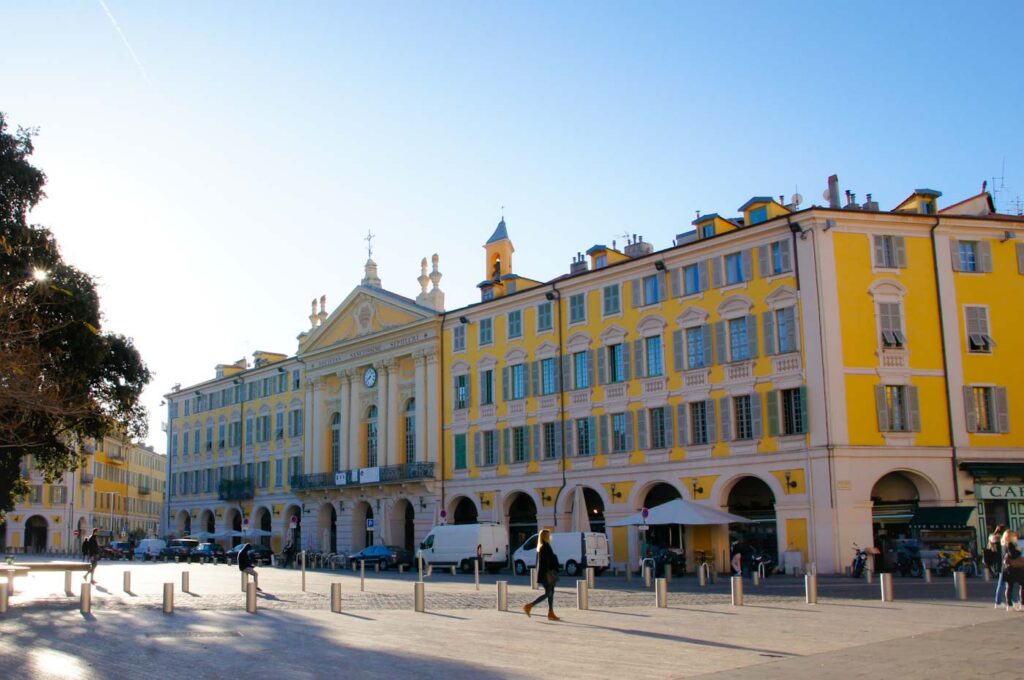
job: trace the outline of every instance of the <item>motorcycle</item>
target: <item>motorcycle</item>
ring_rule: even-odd
[[[953,571],[964,573],[968,575],[978,575],[978,569],[977,564],[972,553],[964,547],[960,547],[955,551],[940,551],[937,556],[938,560],[936,564],[936,575],[941,576],[949,576]]]
[[[854,578],[860,578],[863,574],[868,562],[868,554],[877,554],[880,552],[875,548],[862,548],[854,542],[853,546],[855,553],[851,566],[851,576]]]
[[[905,577],[908,576],[918,578],[923,575],[924,567],[920,555],[920,549],[906,546],[897,550],[896,568],[900,575]]]

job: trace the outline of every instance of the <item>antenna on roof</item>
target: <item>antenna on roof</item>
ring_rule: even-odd
[[[999,177],[993,177],[991,183],[992,189],[991,193],[993,201],[997,208],[997,213],[1000,196],[1006,189],[1005,180],[1005,156],[1002,161],[1001,174]]]
[[[796,192],[791,196],[790,202],[794,210],[798,210],[803,201],[803,198],[801,194]]]

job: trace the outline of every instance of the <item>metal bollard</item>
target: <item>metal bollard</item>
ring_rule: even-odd
[[[428,577],[432,577],[433,565],[428,563],[426,571],[426,576]]]
[[[475,590],[478,591],[480,590],[480,576],[479,569],[480,567],[479,560],[474,560],[474,578]]]
[[[418,557],[418,562],[419,582],[423,582],[424,575],[423,562],[423,557],[421,553]]]
[[[812,605],[817,603],[817,574],[807,574],[805,577],[805,599],[806,603]]]
[[[983,577],[985,582],[990,582],[991,580],[991,572],[987,566],[983,568]]]
[[[421,613],[425,612],[425,584],[417,582],[414,585],[414,610]]]
[[[892,602],[893,600],[892,573],[883,573],[879,575],[881,602]]]
[[[163,613],[168,614],[172,614],[174,610],[174,583],[163,583]]]
[[[342,583],[331,583],[331,611],[334,613],[341,613],[342,609]]]
[[[643,570],[644,587],[649,589],[652,585],[652,570],[650,566],[644,565]]]
[[[955,592],[958,600],[968,600],[966,573],[958,572],[954,572],[953,576]]]
[[[398,568],[400,574],[404,574],[405,568],[406,570],[406,565],[404,564],[400,564]]]
[[[531,568],[529,572],[530,576],[530,586],[531,590],[537,590],[537,568]]]
[[[871,584],[874,582],[874,572],[870,569],[865,569],[864,571],[866,583]]]
[[[360,590],[362,593],[365,589],[365,561],[360,561]]]
[[[671,585],[672,573],[671,565],[665,565],[664,577],[667,585]]]
[[[706,571],[703,564],[698,569],[698,585],[701,587],[706,587],[707,583]]]
[[[131,571],[123,571],[123,590],[126,594],[131,592]]]
[[[307,551],[303,550],[300,555],[301,571],[301,591],[306,593],[306,552]]]
[[[450,566],[450,572],[452,576],[456,576],[457,574],[457,569],[455,565]]]
[[[633,575],[632,570],[629,564],[625,564],[625,574],[627,583],[631,583]]]
[[[83,614],[91,614],[91,584],[86,582],[82,584],[80,599],[80,612]]]
[[[752,585],[756,587],[761,585],[761,579],[760,575],[757,571],[753,571],[751,575],[752,581]]]
[[[15,596],[15,580],[16,570],[10,569],[12,570],[6,570],[5,572],[7,576],[8,592],[10,596]]]
[[[7,612],[8,608],[8,583],[0,583],[0,614]]]
[[[930,568],[923,568],[923,573],[924,583],[932,583],[932,573]]]
[[[249,614],[257,614],[257,594],[256,585],[254,582],[247,585],[246,598],[246,609]]]
[[[743,606],[743,581],[742,576],[732,576],[730,580],[731,582],[731,602],[732,606]]]
[[[380,562],[376,562],[375,565],[375,572],[378,573],[380,572]]]
[[[656,607],[661,608],[667,608],[667,581],[663,578],[657,578],[655,592],[656,596],[655,601]]]
[[[589,599],[588,584],[586,580],[579,580],[576,582],[577,610],[589,610]]]
[[[64,588],[66,595],[69,596],[73,595],[72,578],[72,571],[65,571]]]
[[[498,611],[504,612],[508,611],[508,581],[497,581],[496,584],[496,606]]]
[[[596,589],[596,570],[592,567],[587,567],[586,572],[586,581],[588,589]]]
[[[189,580],[189,572],[184,570],[181,574],[181,589],[183,593],[190,593]]]

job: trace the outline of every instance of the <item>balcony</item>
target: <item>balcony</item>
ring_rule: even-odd
[[[245,500],[254,498],[254,488],[255,486],[253,478],[245,478],[234,480],[221,480],[218,486],[218,496],[219,500]]]
[[[93,483],[94,479],[94,475],[92,473],[84,471],[80,473],[80,482],[83,484],[89,484]]]
[[[293,490],[307,490],[340,488],[362,486],[374,484],[391,484],[434,479],[434,463],[414,463],[373,468],[365,468],[342,471],[296,475],[291,475],[290,484]]]
[[[147,486],[138,486],[138,494],[141,496],[147,496],[151,494],[151,489]]]

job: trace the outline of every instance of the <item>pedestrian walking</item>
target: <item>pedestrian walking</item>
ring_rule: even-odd
[[[258,585],[258,574],[255,569],[255,561],[252,556],[252,547],[250,543],[245,543],[238,553],[238,567],[241,572],[248,574],[253,577],[254,583],[258,592],[262,592]]]
[[[83,541],[82,548],[82,553],[88,558],[90,565],[88,569],[83,576],[83,581],[89,580],[91,583],[95,583],[95,572],[100,556],[100,551],[97,537],[98,529],[94,528],[90,536]]]
[[[538,540],[536,565],[537,569],[538,579],[545,592],[529,604],[524,605],[524,610],[527,616],[530,617],[532,608],[546,599],[548,603],[548,620],[559,621],[559,617],[555,615],[553,608],[554,602],[555,588],[559,575],[559,562],[550,545],[551,532],[545,529],[540,532]]]
[[[998,574],[997,584],[996,586],[994,607],[998,608],[1002,603],[1005,589],[1004,582],[1001,539],[1007,528],[1006,526],[1001,524],[996,526],[992,533],[989,535],[987,545],[984,551],[984,559],[987,565],[994,573]]]
[[[1000,543],[1003,549],[1003,568],[1001,573],[1002,581],[1005,585],[1005,605],[1008,612],[1012,604],[1016,610],[1021,611],[1024,582],[1024,556],[1017,544],[1018,534],[1010,530],[1005,530],[1002,535]],[[1014,604],[1014,595],[1016,595],[1016,601]]]

